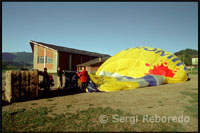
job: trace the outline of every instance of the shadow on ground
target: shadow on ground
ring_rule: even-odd
[[[72,95],[82,93],[79,89],[75,88],[71,89],[64,89],[56,90],[52,90],[48,93],[44,93],[41,89],[40,91],[39,89],[38,96],[37,98],[33,98],[27,99],[28,98],[23,98],[16,100],[15,100],[10,103],[6,101],[3,99],[2,98],[1,104],[2,102],[2,106],[4,106],[14,103],[19,102],[30,101],[39,99],[43,99],[56,97],[63,96]]]

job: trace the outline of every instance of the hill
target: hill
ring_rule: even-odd
[[[2,54],[2,58],[3,66],[25,66],[23,65],[28,66],[32,66],[33,64],[33,54],[28,52],[5,52],[3,53]]]
[[[181,55],[185,54],[194,55],[198,55],[198,50],[190,49],[184,49],[186,50],[181,50],[177,52],[173,53],[176,55]]]
[[[4,68],[4,66],[15,66],[19,67],[24,66],[32,66],[33,64],[33,54],[30,52],[6,52],[2,53],[3,70]],[[198,50],[190,49],[184,49],[186,50],[181,50],[177,52],[173,53],[177,56],[187,65],[191,65],[191,56],[194,55],[198,55]]]
[[[198,50],[190,49],[184,49],[186,50],[181,50],[177,52],[174,53],[175,55],[179,57],[180,60],[184,62],[184,64],[188,66],[192,64],[191,57],[194,55],[198,55]]]

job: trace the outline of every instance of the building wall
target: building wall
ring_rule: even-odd
[[[95,65],[85,66],[85,67],[89,74],[90,73],[95,74],[98,69],[103,63],[102,61],[101,63],[93,64]],[[77,71],[80,72],[82,71],[82,66],[77,66]]]
[[[59,63],[58,59],[59,59],[58,55],[58,51],[56,50],[54,50],[53,53],[53,58],[54,56],[53,61],[53,72],[57,73],[58,63]]]
[[[90,66],[89,69],[90,67],[90,71],[97,71],[100,66]]]
[[[198,65],[198,58],[192,58],[192,65]]]
[[[76,54],[72,54],[72,69],[73,71],[77,71],[77,69],[76,65],[89,61],[93,59],[97,58],[97,57],[82,55]]]
[[[76,65],[89,61],[89,60],[97,58],[97,57],[83,55],[77,54],[67,53],[63,52],[59,52],[59,63],[58,63],[61,69],[64,70],[73,71],[77,71],[77,69]]]
[[[57,72],[57,68],[56,65],[57,67],[56,61],[57,63],[57,57],[55,56],[57,51],[47,48],[37,45],[35,45],[34,48],[38,49],[33,51],[37,51],[38,52],[34,52],[34,61],[35,59],[34,63],[37,62],[37,65],[35,65],[36,69],[43,71],[44,69],[44,67],[46,67],[49,73],[50,72],[54,72],[52,73]],[[40,63],[38,62],[38,58],[39,56],[43,56],[44,58],[44,54],[46,48],[46,55],[47,57],[51,57],[53,60],[53,62],[52,63],[48,63],[46,62],[44,66],[44,63]],[[35,56],[36,54],[37,56],[37,57]]]
[[[95,74],[98,69],[103,63],[99,63],[91,66],[89,66],[89,70],[87,71],[91,71],[89,72]]]
[[[37,69],[38,59],[38,45],[34,45],[34,49],[33,53],[34,51],[33,58],[34,58],[33,61],[33,68],[36,69]]]
[[[54,57],[53,54],[53,50],[51,50],[47,48],[46,49],[46,56],[53,58]]]
[[[59,66],[61,70],[69,70],[69,54],[64,52],[58,52],[59,54],[58,53],[59,59],[59,61],[58,66]]]
[[[90,56],[82,55],[81,56],[81,62],[79,64],[90,61],[91,60],[97,58],[97,57]],[[78,65],[78,64],[77,63],[77,65]]]
[[[81,55],[76,54],[72,54],[72,70],[75,71],[76,71],[76,65],[81,64]]]
[[[44,47],[36,44],[34,44],[34,57],[33,61],[34,61],[33,65],[34,69],[37,69],[43,71],[45,66],[47,68],[48,72],[56,73],[57,71],[58,66],[63,70],[68,70],[77,71],[77,69],[76,65],[89,61],[93,59],[98,58],[98,57],[84,55],[68,53],[64,52],[58,52],[57,50],[53,50],[49,48]],[[48,63],[46,62],[44,66],[44,63],[39,63],[38,61],[38,57],[40,56],[44,57],[45,50],[46,48],[46,56],[50,57],[54,60],[53,61],[52,63]]]

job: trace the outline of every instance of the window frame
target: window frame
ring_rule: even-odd
[[[38,64],[44,64],[44,57],[45,56],[38,56]],[[43,57],[43,61],[41,63],[40,61],[42,60],[41,57],[42,59]]]
[[[52,64],[53,62],[53,58],[48,56],[46,56],[46,63],[48,64]],[[49,61],[50,59],[50,63]]]

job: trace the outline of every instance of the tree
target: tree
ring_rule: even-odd
[[[191,56],[194,55],[198,55],[198,51],[197,50],[189,49],[184,49],[186,50],[182,50],[178,52],[173,53],[177,56],[178,56],[179,59],[187,66],[192,65],[192,61]]]
[[[192,64],[192,60],[190,56],[191,55],[186,54],[185,57],[184,63],[186,66],[190,66]]]
[[[2,68],[3,70],[7,69],[7,66],[5,62],[2,62]]]

